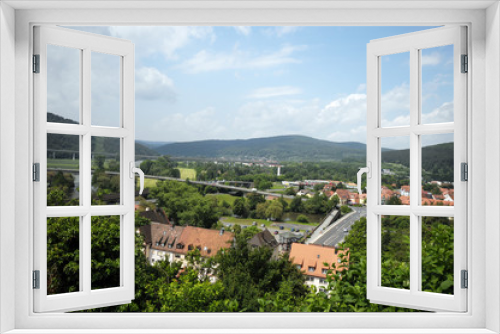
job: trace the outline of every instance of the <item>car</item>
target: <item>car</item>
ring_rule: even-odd
[[[284,229],[284,226],[279,226],[279,229],[282,230]]]
[[[278,231],[274,231],[274,234],[277,235],[278,235],[279,232]]]
[[[295,228],[291,228],[291,232],[294,232],[295,230]]]
[[[256,220],[255,222],[254,220],[252,223],[253,226],[256,226],[257,224]]]
[[[265,224],[261,224],[261,227],[265,227],[266,225]]]

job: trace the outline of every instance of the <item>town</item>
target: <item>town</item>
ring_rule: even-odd
[[[99,309],[94,311],[142,311],[182,312],[185,307],[176,296],[194,294],[189,311],[229,312],[240,311],[253,312],[312,311],[324,309],[326,302],[332,310],[343,312],[360,303],[371,311],[393,310],[397,308],[368,303],[363,292],[361,303],[352,294],[366,284],[366,180],[362,181],[363,192],[359,194],[354,179],[359,162],[277,162],[272,161],[174,160],[166,155],[135,162],[146,174],[144,192],[140,195],[136,192],[135,210],[136,242],[136,297],[131,304]],[[78,247],[78,229],[75,218],[48,218],[48,266],[49,270],[48,293],[53,294],[76,290],[78,282]],[[407,289],[409,273],[409,218],[402,216],[382,216],[384,227],[382,252],[384,285]],[[119,284],[120,257],[119,216],[101,217],[92,217],[92,240],[93,254],[101,254],[91,264],[100,274],[93,276],[92,287],[111,287]],[[78,205],[79,199],[78,155],[59,151],[50,155],[47,176],[48,205]],[[92,160],[92,205],[112,205],[121,203],[119,162],[115,156],[95,153]],[[380,203],[384,205],[408,205],[410,201],[409,170],[402,164],[386,163],[381,171],[382,181]],[[443,248],[453,247],[453,218],[426,217],[422,225],[427,229],[422,238],[430,257],[435,259],[443,254]],[[453,206],[453,182],[432,179],[428,172],[421,188],[422,205]],[[435,265],[426,267],[424,274],[433,279],[424,280],[428,291],[452,293],[453,289],[449,276],[450,268],[443,268],[441,259]],[[60,230],[68,230],[65,240],[56,239]],[[444,237],[450,242],[439,244],[436,240]]]

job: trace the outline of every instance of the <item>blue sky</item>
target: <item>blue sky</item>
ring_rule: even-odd
[[[299,134],[337,142],[350,141],[366,142],[366,46],[370,40],[422,30],[429,27],[150,27],[72,27],[76,29],[131,40],[136,46],[136,138],[144,140],[178,142],[209,139],[239,139],[294,134]],[[451,46],[422,51],[423,122],[453,121],[453,103]],[[409,75],[408,57],[402,54],[383,57],[382,62],[382,92],[383,126],[406,125],[409,115],[408,81]],[[97,123],[113,125],[109,112],[91,114]],[[49,98],[49,110],[64,113],[63,108]],[[102,110],[108,110],[105,99],[116,102],[108,93],[101,105]],[[93,81],[93,91],[98,92],[111,85],[108,81],[101,90]],[[104,77],[107,66],[102,66],[100,75]],[[394,141],[393,148],[400,148],[398,142]]]

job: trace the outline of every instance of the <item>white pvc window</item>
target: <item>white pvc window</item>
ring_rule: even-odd
[[[134,297],[134,179],[132,173],[134,158],[134,45],[128,41],[59,28],[41,26],[34,29],[34,54],[39,55],[39,73],[34,73],[34,162],[40,165],[39,181],[34,183],[34,251],[34,270],[39,272],[39,288],[34,290],[34,312],[66,311],[129,303]],[[105,180],[113,183],[113,193],[99,193],[99,174]],[[59,254],[59,243],[71,244],[77,256],[70,257],[66,254]],[[115,273],[114,279],[109,282],[98,282],[99,271],[110,271]],[[103,245],[98,254],[90,245],[97,241]],[[48,191],[53,190],[57,183],[59,192],[47,198]],[[58,289],[53,289],[51,283],[58,279]],[[57,258],[54,262],[48,263],[48,258]],[[65,286],[78,287],[66,290]],[[70,284],[63,284],[66,279]]]
[[[462,67],[462,55],[466,55],[466,27],[444,27],[420,32],[371,41],[367,47],[367,162],[371,170],[368,175],[367,244],[367,295],[371,302],[382,304],[426,310],[455,311],[466,311],[466,292],[461,283],[462,270],[467,270],[466,202],[467,182],[461,181],[461,163],[467,163],[466,134],[467,76]],[[432,185],[424,170],[439,166],[425,166],[426,151],[425,146],[429,139],[440,137],[452,138],[453,166],[450,183],[454,186],[452,193],[443,188],[434,194],[425,191],[424,184]],[[408,149],[408,157],[400,156],[400,160],[409,159],[409,184],[402,186],[400,193],[391,195],[391,189],[382,189],[382,172],[385,148],[391,142]],[[438,271],[450,265],[450,261],[439,263],[441,259],[434,254],[434,258],[429,259],[429,243],[424,242],[431,230],[426,224],[430,224],[449,232],[445,237],[452,241],[452,266],[446,281],[433,283],[437,288],[429,290],[429,267],[434,266]],[[387,221],[403,225],[407,224],[407,229],[399,229],[397,233],[405,233],[410,245],[400,245],[408,251],[402,257],[407,259],[406,263],[400,263],[399,273],[403,277],[407,273],[408,277],[401,281],[401,277],[384,277],[384,270],[392,263],[384,261],[384,252],[394,230],[385,225]],[[426,84],[429,64],[450,67],[449,75],[443,82],[450,86],[451,102],[443,105],[448,107],[448,113],[438,109],[429,111],[426,106],[432,96],[439,95],[438,86]],[[399,74],[404,82],[400,87],[399,95],[388,96],[383,94],[388,72]],[[389,201],[391,196],[397,196],[400,201],[398,206]],[[432,247],[442,247],[434,240]],[[439,117],[430,117],[432,112]],[[396,103],[398,107],[389,111]],[[399,283],[390,284],[398,279]],[[395,268],[390,268],[393,274]]]

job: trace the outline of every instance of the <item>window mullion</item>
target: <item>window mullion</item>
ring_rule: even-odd
[[[91,51],[88,47],[83,50],[82,73],[82,115],[82,123],[88,130],[82,137],[82,143],[81,158],[83,181],[80,189],[86,214],[82,218],[82,223],[81,236],[82,242],[80,245],[80,262],[83,281],[80,285],[84,288],[81,290],[89,294],[91,290],[91,217],[90,210],[92,198],[91,190],[92,184],[91,159],[91,134],[90,130],[91,124]]]
[[[418,242],[420,233],[418,229],[418,216],[414,213],[414,209],[417,208],[420,198],[420,162],[419,137],[415,132],[419,122],[420,90],[420,71],[419,50],[413,47],[410,51],[410,142],[410,234],[410,289],[412,293],[418,292],[420,279],[420,246]]]

